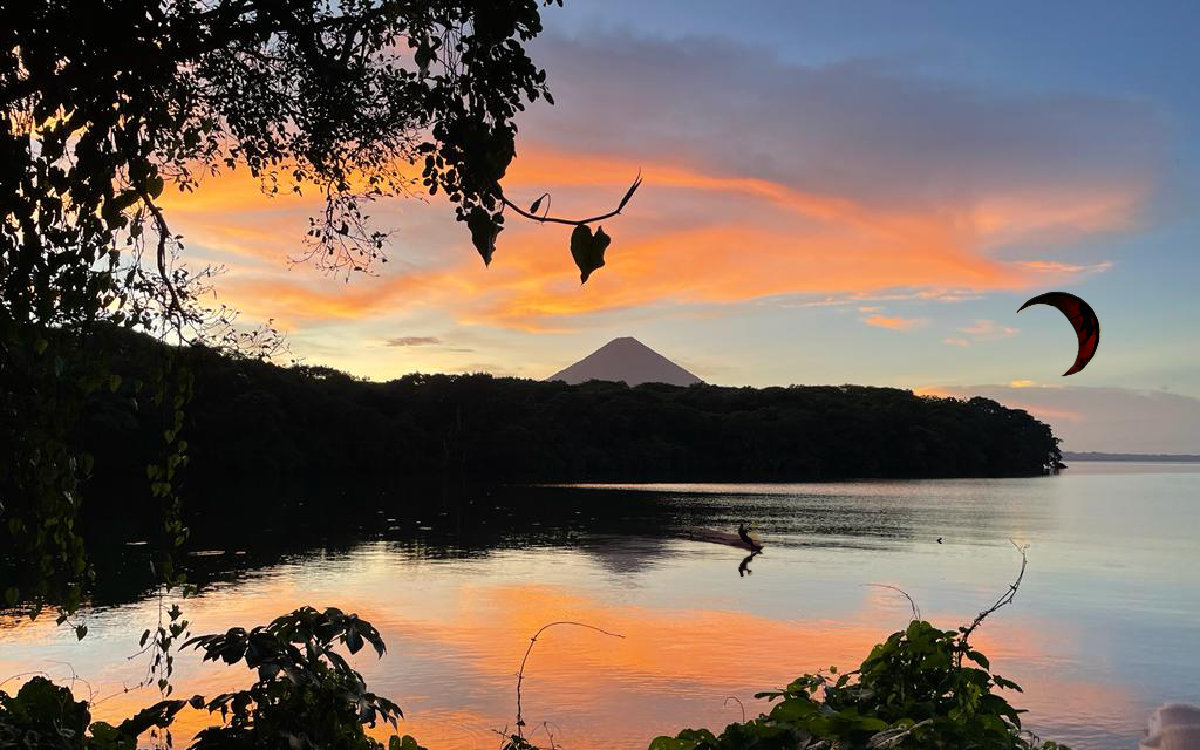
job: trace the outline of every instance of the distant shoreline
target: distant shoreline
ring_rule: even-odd
[[[1090,452],[1079,452],[1063,451],[1062,455],[1063,461],[1088,462],[1138,462],[1161,463],[1200,463],[1200,455],[1180,454],[1146,454]]]

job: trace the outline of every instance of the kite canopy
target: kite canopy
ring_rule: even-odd
[[[1072,375],[1084,369],[1095,354],[1099,343],[1100,329],[1098,318],[1093,309],[1087,302],[1075,295],[1064,292],[1049,292],[1037,296],[1027,301],[1018,309],[1018,313],[1030,306],[1041,304],[1055,307],[1065,315],[1076,331],[1078,342],[1077,358],[1071,368],[1065,372],[1064,376]]]

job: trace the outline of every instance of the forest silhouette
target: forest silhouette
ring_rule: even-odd
[[[186,352],[188,369],[194,374],[193,398],[184,427],[190,461],[182,488],[189,516],[221,511],[221,494],[250,493],[265,507],[286,500],[289,489],[352,485],[391,488],[417,483],[744,481],[827,481],[840,479],[1034,476],[1050,472],[1061,457],[1051,428],[1026,413],[983,398],[961,399],[914,395],[908,390],[859,386],[799,386],[762,388],[592,382],[576,385],[487,375],[408,375],[389,382],[369,382],[330,368],[307,366],[284,367],[194,347]],[[152,509],[153,499],[129,490],[145,483],[144,467],[159,447],[164,423],[134,384],[148,377],[164,346],[149,337],[114,329],[107,333],[123,386],[94,392],[77,448],[96,456],[96,472],[85,489],[103,512]]]

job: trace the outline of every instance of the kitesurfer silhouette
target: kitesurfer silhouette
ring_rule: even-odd
[[[737,532],[740,539],[754,552],[760,552],[762,549],[762,545],[755,541],[749,534],[744,522],[739,524]]]
[[[760,554],[761,550],[754,550],[741,561],[738,568],[739,576],[744,577],[748,574],[753,574],[753,571],[748,567],[753,558]]]

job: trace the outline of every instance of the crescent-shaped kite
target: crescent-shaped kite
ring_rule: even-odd
[[[1040,304],[1048,305],[1059,309],[1068,319],[1076,331],[1078,339],[1078,351],[1076,360],[1070,369],[1065,372],[1064,376],[1072,375],[1084,369],[1096,352],[1099,343],[1100,329],[1098,318],[1092,308],[1087,302],[1075,295],[1063,292],[1049,292],[1037,296],[1027,301],[1018,309],[1018,313],[1030,306]]]

